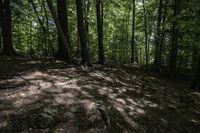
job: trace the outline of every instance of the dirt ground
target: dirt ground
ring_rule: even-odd
[[[95,65],[89,68],[83,66],[67,65],[65,63],[48,59],[42,61],[35,59],[16,58],[0,57],[0,133],[33,133],[50,133],[113,133],[200,133],[200,93],[189,91],[184,84],[174,85],[167,81],[156,77],[150,76],[146,74],[136,66],[124,67],[112,67]]]

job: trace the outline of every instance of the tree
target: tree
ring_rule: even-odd
[[[30,0],[30,2],[37,17],[37,19],[40,25],[40,27],[42,30],[45,37],[45,41],[46,39],[47,31],[45,26],[43,24],[42,19],[39,14],[37,10],[37,8],[34,2],[32,1],[34,0]],[[30,39],[29,43],[31,44],[31,34],[32,22],[30,22],[30,37],[29,35]],[[30,54],[32,57],[32,46],[30,44],[30,50],[29,50],[31,53]],[[49,43],[51,43],[50,41]],[[44,50],[46,51],[46,49]],[[46,54],[46,52],[44,53]]]
[[[70,48],[68,44],[68,42],[64,33],[61,25],[57,15],[56,12],[56,11],[51,0],[47,0],[48,6],[50,10],[54,20],[57,28],[58,30],[58,32],[61,38],[62,43],[66,45],[62,45],[64,46],[64,49],[66,49],[66,59],[67,63],[72,63],[72,56]]]
[[[156,69],[160,69],[159,68],[161,64],[159,63],[161,63],[161,59],[159,59],[160,57],[159,55],[162,53],[158,53],[163,51],[160,51],[161,44],[160,46],[161,42],[161,27],[162,15],[163,1],[164,0],[159,0],[158,16],[158,17],[157,20],[157,29],[156,42],[155,51],[155,55],[154,62]]]
[[[146,67],[146,71],[148,71],[148,35],[147,22],[147,18],[146,14],[147,16],[146,9],[145,0],[143,0],[143,6],[144,20],[144,24],[145,38],[145,57]]]
[[[4,0],[3,5],[3,12],[4,10],[3,17],[2,31],[3,37],[3,49],[2,54],[5,55],[14,55],[16,54],[13,47],[12,42],[11,26],[11,13],[10,0]]]
[[[2,0],[0,0],[0,50],[1,50],[2,46],[2,31],[3,17],[3,4]],[[1,51],[0,51],[0,52],[1,52]]]
[[[132,33],[131,48],[131,62],[134,63],[135,61],[135,57],[136,51],[135,53],[136,49],[135,36],[135,0],[133,0],[133,4],[132,15]]]
[[[179,43],[178,45],[179,34],[180,34],[178,29],[177,26],[177,21],[173,21],[172,28],[172,40],[170,54],[170,63],[169,61],[170,65],[169,63],[170,67],[169,65],[170,73],[169,72],[170,76],[174,77],[176,74],[177,68],[176,64],[177,66],[177,59],[178,47]],[[180,8],[181,0],[175,0],[174,7],[174,15],[173,13],[174,18],[178,16],[176,15],[179,15],[180,11]]]
[[[176,0],[178,4],[175,7],[174,1],[158,0],[135,1],[137,0],[123,1],[118,0],[114,1],[109,1],[97,0],[93,1],[89,0],[81,0],[82,5],[78,4],[78,10],[76,15],[76,1],[69,0],[69,5],[66,1],[51,0],[52,4],[57,4],[59,10],[54,11],[53,18],[46,2],[48,0],[29,0],[27,1],[11,0],[12,10],[12,35],[13,47],[25,55],[31,51],[33,56],[41,57],[50,55],[56,57],[56,54],[51,54],[54,49],[58,51],[58,55],[62,53],[65,61],[70,56],[75,55],[79,58],[79,53],[83,59],[84,58],[83,62],[90,59],[92,62],[104,63],[106,53],[106,59],[109,62],[125,63],[132,62],[137,62],[137,54],[140,62],[147,65],[151,63],[159,64],[157,66],[163,65],[162,70],[170,70],[163,67],[166,65],[177,64],[177,70],[190,69],[196,67],[198,57],[197,53],[200,45],[197,40],[199,33],[199,27],[200,23],[199,19],[199,9],[200,5],[198,0],[191,0],[191,2]],[[4,14],[3,4],[2,1],[8,2],[6,0],[0,0],[1,14]],[[67,25],[69,26],[70,34],[70,44],[67,36]],[[181,12],[176,9],[176,13],[171,7],[182,8]],[[67,24],[67,15],[70,16],[70,25]],[[177,59],[176,63],[170,63],[169,57],[173,60]],[[68,55],[67,49],[70,51],[71,55]],[[0,15],[2,19],[5,15]],[[59,46],[58,43],[58,34],[59,36]],[[176,30],[178,30],[178,35],[176,34]],[[104,55],[104,61],[101,59]],[[63,46],[59,48],[61,43]],[[179,50],[173,50],[177,48]],[[78,52],[76,54],[76,48]],[[62,34],[63,30],[64,37]],[[32,6],[30,6],[32,1]],[[91,54],[91,59],[89,57]]]
[[[45,33],[47,34],[46,38],[47,36],[48,44],[48,49],[51,49],[51,53],[55,58],[55,54],[53,45],[50,38],[49,27],[49,20],[48,13],[46,7],[45,0],[42,0],[42,4],[44,8],[45,17],[46,21],[46,29],[45,27],[46,31]]]
[[[67,5],[67,0],[57,0],[57,6],[58,18],[60,23],[66,39],[68,43],[69,48],[70,46],[70,40],[69,36],[68,23]],[[56,57],[59,59],[65,59],[67,54],[67,50],[65,49],[64,45],[67,45],[63,43],[61,39],[61,37],[59,34],[58,51]]]
[[[158,61],[159,65],[162,65],[164,63],[163,58],[163,54],[165,41],[165,37],[166,35],[164,27],[162,27],[161,32],[161,36],[160,43],[159,52],[157,53],[159,53],[158,57]],[[165,24],[168,10],[167,5],[168,5],[168,1],[165,1],[164,14],[163,12],[162,25],[164,25]]]
[[[194,77],[193,80],[191,87],[191,89],[200,91],[200,55],[199,53],[199,57],[196,69],[196,72]]]
[[[103,65],[105,61],[104,49],[103,44],[103,4],[101,0],[96,0],[96,9],[97,23],[98,39],[98,50],[99,48],[98,57],[98,63],[102,64]]]
[[[196,67],[198,62],[198,57],[199,49],[195,47],[192,49],[192,68],[191,66],[192,70],[195,70]]]
[[[89,58],[87,44],[87,36],[84,22],[83,15],[83,5],[82,0],[76,0],[76,4],[77,18],[77,22],[79,35],[80,39],[81,51],[82,63],[84,64],[88,64],[89,62]]]
[[[83,3],[84,8],[83,6],[84,10],[84,14],[83,12],[84,16],[84,19],[85,27],[87,35],[87,40],[89,45],[89,16],[91,1],[89,0],[84,0],[82,1]]]

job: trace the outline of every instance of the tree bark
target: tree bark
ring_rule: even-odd
[[[43,31],[47,31],[46,30],[41,19],[40,18],[39,13],[38,13],[35,5],[33,1],[34,0],[30,0],[31,4],[36,15],[39,23],[41,27],[43,30]]]
[[[58,30],[58,32],[61,38],[63,44],[66,44],[64,45],[63,45],[67,52],[66,55],[66,62],[70,64],[71,62],[72,64],[72,56],[70,48],[68,44],[68,42],[66,38],[61,25],[57,15],[56,12],[56,11],[53,5],[52,0],[47,0],[48,6],[50,10],[56,25],[56,26]]]
[[[200,92],[200,53],[199,55],[198,59],[199,57],[198,61],[195,75],[191,86],[191,89],[196,90]]]
[[[3,13],[4,15],[3,10],[3,4],[2,0],[0,0],[0,52],[1,54],[2,42],[2,31],[3,17]]]
[[[169,63],[170,67],[169,65],[170,72],[169,73],[171,77],[175,77],[176,76],[177,66],[177,61],[178,47],[179,43],[178,45],[179,41],[178,43],[179,34],[179,31],[176,26],[177,26],[177,22],[175,21],[174,20],[172,27],[172,40],[170,54],[170,65]],[[180,8],[181,0],[175,0],[174,7],[174,17],[175,17],[179,14],[180,10]]]
[[[12,42],[11,26],[11,13],[10,0],[4,0],[3,7],[4,11],[3,20],[2,28],[3,40],[3,49],[2,54],[4,55],[11,56],[9,55],[14,55],[16,54],[13,47]]]
[[[161,66],[164,62],[163,59],[163,53],[164,49],[165,39],[166,34],[164,28],[161,29],[161,35],[160,46],[159,53],[158,62]],[[166,19],[167,15],[168,7],[167,9],[168,1],[165,1],[164,14],[163,15],[162,24],[165,24]]]
[[[31,4],[32,5],[34,12],[36,15],[37,16],[37,19],[40,25],[40,27],[42,29],[44,35],[46,36],[46,29],[45,26],[43,25],[43,23],[36,8],[35,3],[33,2],[33,0],[30,0]],[[32,53],[31,52],[32,52],[32,48],[31,47],[33,47],[30,45],[30,47],[31,49],[29,49],[29,53],[28,54],[29,56],[32,56]],[[32,26],[32,22],[31,23],[30,26]],[[32,37],[30,36],[30,38]],[[28,42],[31,43],[31,42]],[[31,50],[31,51],[30,51]],[[42,51],[43,51],[43,50]]]
[[[82,63],[84,64],[88,64],[89,62],[89,58],[87,44],[87,36],[84,22],[83,15],[83,5],[82,0],[76,0],[76,5],[77,17],[77,21],[79,36],[80,37],[81,51]]]
[[[90,43],[89,26],[89,15],[91,3],[91,0],[82,0],[83,6],[83,13],[85,26],[86,32],[86,40],[88,47]],[[80,39],[78,35],[79,41]],[[89,50],[88,48],[88,52],[89,54]]]
[[[148,71],[148,35],[147,22],[146,9],[145,0],[143,0],[143,6],[144,20],[144,24],[145,38],[145,59],[146,67],[146,71]]]
[[[156,42],[155,51],[154,64],[157,70],[161,69],[160,68],[160,62],[158,61],[160,61],[159,57],[160,53],[158,52],[162,52],[160,50],[161,44],[160,46],[161,42],[161,26],[162,14],[163,4],[163,0],[160,0],[159,3],[158,13],[157,24],[157,29]]]
[[[98,57],[98,63],[102,64],[102,66],[105,62],[104,48],[103,45],[103,5],[101,0],[96,0],[96,9],[97,23],[98,39],[98,50],[99,48]]]
[[[55,56],[55,52],[53,51],[55,51],[52,43],[51,42],[49,31],[49,19],[48,14],[46,8],[45,0],[42,0],[42,3],[44,8],[46,23],[46,29],[45,27],[47,36],[48,44],[48,52],[50,48],[51,50],[52,56],[56,57]]]
[[[192,53],[192,70],[195,70],[196,67],[198,62],[198,57],[199,49],[195,48],[193,48]]]
[[[63,31],[68,43],[69,48],[70,46],[70,40],[69,36],[68,23],[68,19],[67,4],[67,0],[57,0],[57,6],[58,18],[59,20]],[[61,37],[59,34],[58,38],[59,42],[58,43],[58,51],[56,57],[59,59],[65,59],[67,54],[66,55],[67,51],[64,47],[64,45],[67,45],[63,43],[61,39]]]
[[[89,17],[88,19],[89,15],[88,17],[90,9],[90,4],[91,6],[90,0],[84,0],[83,4],[84,2],[84,10],[85,20],[84,18],[85,22],[85,27],[87,35],[87,40],[90,40],[88,39],[89,37],[89,22],[88,21]],[[89,42],[88,41],[88,43],[89,43]]]
[[[135,57],[136,51],[135,53],[136,49],[135,36],[135,0],[133,0],[133,4],[132,15],[132,34],[131,49],[131,63],[134,63],[135,61]]]
[[[31,57],[33,56],[32,41],[32,22],[30,22],[29,31],[29,36],[28,43],[28,47],[29,51],[28,52],[28,56]]]

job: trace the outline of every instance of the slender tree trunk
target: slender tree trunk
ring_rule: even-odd
[[[170,65],[169,63],[170,75],[171,77],[175,77],[176,76],[177,66],[177,61],[178,47],[179,43],[178,45],[179,32],[176,26],[177,26],[177,22],[175,21],[173,22],[172,31],[172,41],[171,45],[170,58]],[[174,17],[175,17],[179,14],[180,10],[180,8],[181,0],[175,0],[174,7]]]
[[[20,26],[20,24],[18,24],[17,27],[17,39],[18,49],[21,50],[22,50],[21,39]]]
[[[43,0],[42,1],[42,2],[44,9],[46,21],[46,29],[45,27],[47,36],[48,40],[47,38],[48,42],[48,49],[51,49],[51,52],[54,57],[55,55],[55,51],[52,43],[51,42],[49,30],[49,19],[46,7],[45,1]]]
[[[46,18],[47,28],[45,27],[40,17],[39,18],[39,14],[37,10],[34,2],[32,1],[34,0],[30,0],[31,3],[34,11],[36,15],[41,28],[42,28],[42,30],[45,35],[45,39],[46,39],[48,35],[48,43],[51,47],[53,55],[54,55],[54,50],[53,45],[50,40],[49,32],[48,21],[48,16],[45,6],[45,2],[46,1],[42,0],[42,4],[44,8],[45,16]]]
[[[0,28],[0,52],[1,54],[2,46],[2,37],[1,26]]]
[[[90,42],[89,27],[89,14],[90,10],[91,0],[83,0],[84,8],[83,6],[84,10],[84,14],[83,12],[84,16],[84,18],[86,33],[86,41],[89,47]],[[88,53],[90,53],[89,48],[88,49]]]
[[[45,58],[48,56],[48,52],[47,41],[47,30],[45,26],[43,27],[45,27],[45,31],[43,36],[41,38],[43,39],[41,41],[44,43],[44,47],[43,54]],[[42,0],[40,0],[41,2],[41,12],[44,12],[44,8],[45,8],[43,4]],[[41,16],[43,26],[45,23],[45,16]],[[45,42],[43,42],[43,41],[44,41]]]
[[[146,71],[148,71],[148,35],[147,22],[147,15],[146,17],[147,13],[146,15],[146,9],[145,0],[143,0],[143,5],[144,19],[144,23],[145,37],[145,59],[146,67]]]
[[[30,0],[31,3],[34,11],[37,17],[37,19],[43,31],[45,32],[46,30],[40,17],[35,5],[33,1],[34,0]]]
[[[79,59],[80,56],[80,41],[79,32],[77,30],[77,42],[76,55]]]
[[[29,42],[28,40],[29,46],[29,57],[32,57],[33,56],[32,43],[32,28],[31,30],[32,26],[32,22],[30,22],[29,31]]]
[[[136,49],[135,36],[135,8],[136,10],[135,5],[135,0],[133,0],[133,4],[132,15],[132,34],[131,49],[131,62],[134,63],[135,62],[135,58],[136,52],[135,53]]]
[[[30,0],[32,6],[35,13],[37,17],[37,19],[40,25],[40,27],[45,37],[46,40],[46,29],[44,25],[43,26],[43,21],[42,20],[44,19],[40,18],[40,16],[36,8],[36,6],[34,2],[32,1],[34,0]],[[46,50],[43,50],[43,44],[41,47],[43,52],[44,51]],[[33,56],[31,54],[33,53],[29,53],[31,55],[29,56]],[[42,8],[42,7],[41,6],[41,8]],[[32,25],[31,24],[31,26],[32,26]],[[29,52],[30,52],[30,51],[29,50]]]
[[[57,6],[58,18],[59,20],[63,31],[68,43],[69,48],[70,46],[70,40],[69,36],[68,23],[68,19],[67,4],[67,0],[57,0]],[[64,47],[64,45],[67,45],[63,43],[61,39],[61,37],[59,34],[58,38],[59,36],[58,41],[59,39],[58,46],[58,51],[56,57],[59,59],[65,59],[67,55],[67,51]]]
[[[84,22],[83,15],[83,5],[82,0],[76,0],[76,4],[77,16],[77,21],[79,36],[80,37],[81,51],[82,63],[84,64],[88,64],[89,62],[89,58],[87,44],[87,36]]]
[[[58,32],[61,38],[63,44],[66,44],[62,46],[64,46],[64,50],[65,48],[67,52],[66,55],[67,55],[66,59],[67,63],[72,63],[72,56],[70,48],[68,44],[68,42],[66,38],[61,25],[57,15],[56,12],[56,11],[53,5],[52,0],[47,0],[48,6],[50,10],[54,20],[56,24],[56,26],[58,30]]]
[[[161,34],[160,47],[159,51],[158,64],[162,65],[163,64],[162,60],[163,62],[163,56],[164,46],[166,33],[165,32],[163,27],[161,30]],[[167,7],[168,3],[169,2],[165,1],[164,13],[163,17],[162,24],[165,24],[167,14],[167,10],[168,8]]]
[[[85,9],[84,13],[85,19],[84,18],[85,22],[85,26],[87,35],[87,40],[89,40],[89,21],[88,23],[89,17],[88,19],[89,15],[88,17],[90,9],[90,0],[85,0],[85,2],[83,2],[85,6],[84,9]]]
[[[158,13],[157,24],[157,32],[156,39],[155,54],[154,63],[157,70],[161,69],[160,68],[159,55],[160,53],[158,52],[162,52],[160,50],[161,44],[160,46],[161,42],[161,26],[162,14],[163,4],[163,0],[160,0],[159,3]]]
[[[196,69],[196,71],[191,87],[191,89],[200,91],[200,53],[199,55],[198,59],[199,57]]]
[[[143,63],[142,54],[142,49],[140,47],[139,52],[139,56],[140,58],[139,57],[140,60],[141,65]]]
[[[192,70],[196,70],[195,69],[197,65],[198,59],[198,55],[199,49],[195,48],[192,50]]]
[[[131,11],[131,7],[132,6],[128,7],[127,17],[126,30],[126,38],[124,42],[124,44],[127,44],[128,43],[130,38],[129,39],[129,34],[128,30],[129,32],[130,20]],[[125,63],[130,62],[128,57],[130,56],[129,50],[128,46],[125,46],[125,53],[124,60],[125,58]]]
[[[101,0],[96,0],[96,11],[97,21],[98,37],[98,46],[99,50],[98,55],[98,63],[102,64],[103,65],[105,61],[104,51],[103,42],[103,5]]]
[[[47,31],[45,26],[44,26],[45,22],[45,17],[43,16],[41,16],[41,18],[43,26],[45,27],[45,31],[43,36],[41,36],[41,42],[45,45],[41,45],[43,46],[43,51],[42,49],[44,57],[46,58],[48,55],[47,51],[48,53],[47,46]],[[41,8],[41,12],[44,12],[44,8],[45,8],[43,5],[43,4],[42,0],[41,1],[41,5],[40,3]],[[43,33],[43,30],[42,31]]]
[[[4,15],[3,10],[3,4],[2,0],[0,0],[0,52],[1,54],[2,44],[2,31],[3,17],[3,13]]]
[[[5,55],[14,55],[16,54],[13,47],[12,42],[11,26],[11,13],[10,0],[4,0],[3,6],[4,8],[3,23],[2,29],[3,35],[3,49],[2,54]]]

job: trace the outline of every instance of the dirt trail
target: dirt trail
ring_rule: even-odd
[[[0,58],[0,132],[48,132],[79,133],[77,132],[90,133],[106,132],[117,133],[131,133],[135,132],[140,133],[188,133],[196,133],[200,132],[200,93],[191,92],[184,88],[173,88],[164,81],[154,77],[148,76],[137,69],[133,67],[126,69],[110,67],[95,66],[91,68],[87,68],[78,66],[68,66],[62,62],[47,60],[42,61],[30,59],[18,58],[5,58]]]

